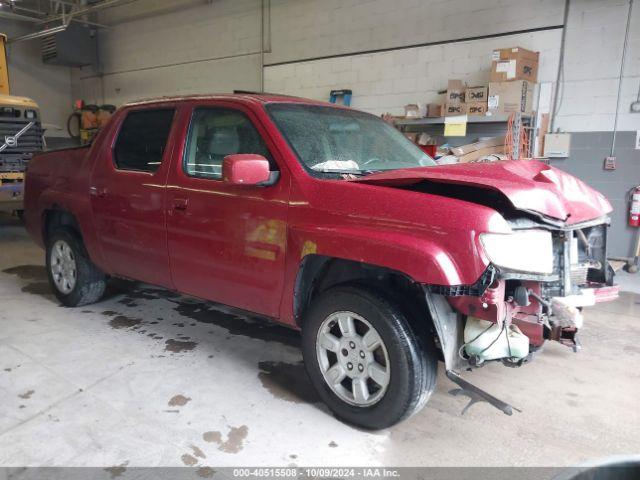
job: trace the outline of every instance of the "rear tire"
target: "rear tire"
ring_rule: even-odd
[[[91,262],[81,239],[71,228],[58,228],[47,239],[46,258],[46,265],[49,282],[55,295],[64,306],[75,307],[95,303],[103,296],[106,286],[106,276]]]
[[[302,348],[305,365],[310,378],[319,395],[340,420],[368,429],[381,429],[389,427],[409,417],[422,408],[435,388],[437,369],[437,356],[432,340],[417,336],[401,308],[384,295],[376,291],[358,286],[338,286],[325,291],[314,301],[305,315],[302,331]]]

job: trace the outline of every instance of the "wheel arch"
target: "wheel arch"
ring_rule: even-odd
[[[42,237],[45,244],[47,239],[56,228],[65,227],[72,229],[82,239],[83,237],[79,222],[78,221],[73,213],[54,204],[49,208],[42,211]]]
[[[316,254],[309,254],[304,257],[300,263],[295,282],[294,291],[294,318],[297,325],[301,328],[305,312],[317,295],[335,286],[348,284],[361,286],[379,291],[400,306],[411,321],[412,325],[422,333],[429,331],[435,332],[424,295],[422,286],[404,273],[384,267],[363,262]]]

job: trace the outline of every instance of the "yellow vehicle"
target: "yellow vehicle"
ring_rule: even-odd
[[[9,83],[5,48],[6,36],[0,33],[0,211],[22,213],[24,176],[27,165],[33,154],[42,150],[43,146],[41,119],[38,105],[30,98],[9,95]]]

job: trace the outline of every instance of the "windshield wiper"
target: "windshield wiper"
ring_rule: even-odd
[[[324,169],[322,170],[316,170],[317,173],[323,173],[343,175],[355,175],[359,176],[364,175],[370,173],[369,171],[363,170],[350,170],[328,169]]]

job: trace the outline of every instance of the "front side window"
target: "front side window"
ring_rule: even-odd
[[[222,178],[222,164],[225,156],[233,154],[256,154],[264,156],[270,163],[272,170],[278,170],[260,134],[250,120],[240,111],[224,108],[199,108],[194,111],[185,148],[184,167],[186,173],[191,176],[218,179]]]
[[[429,166],[435,165],[434,161],[396,129],[375,116],[355,110],[315,105],[275,103],[266,107],[278,128],[295,152],[305,169],[314,176],[323,177],[339,174],[351,174],[360,175],[377,171]]]
[[[129,170],[147,172],[155,172],[161,164],[174,115],[174,109],[155,109],[151,110],[132,111],[128,114],[121,127],[114,149],[114,159],[117,168],[121,170]]]

